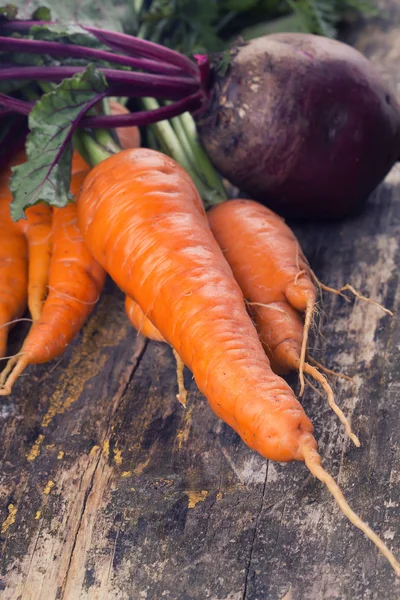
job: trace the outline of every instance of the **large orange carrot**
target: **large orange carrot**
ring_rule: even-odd
[[[77,224],[77,208],[74,202],[63,208],[55,208],[53,219],[53,252],[50,264],[49,281],[49,293],[44,304],[40,319],[34,323],[24,343],[20,353],[10,360],[2,374],[0,380],[3,387],[0,391],[0,396],[9,394],[15,381],[27,365],[46,362],[61,355],[80,329],[97,302],[105,281],[105,272],[94,259],[84,243],[82,236]],[[78,156],[74,161],[71,182],[71,192],[77,194],[88,172],[82,169],[87,164]]]
[[[28,276],[28,257],[26,240],[15,223],[11,220],[10,211],[11,193],[9,189],[10,169],[6,169],[0,176],[0,359],[6,355],[8,333],[11,322],[21,316],[26,307]]]
[[[172,159],[149,149],[124,150],[102,162],[88,174],[78,201],[79,224],[88,248],[126,294],[135,299],[165,340],[175,348],[185,363],[193,372],[199,387],[207,397],[216,413],[236,429],[249,445],[267,457],[283,461],[303,458],[303,445],[317,446],[312,435],[313,427],[289,386],[272,372],[253,325],[247,314],[242,294],[220,249],[211,234],[202,203],[190,178]],[[252,398],[239,402],[240,383],[244,378],[255,383]],[[264,428],[274,435],[262,435]],[[259,435],[253,435],[252,426]]]
[[[208,211],[208,218],[211,229],[222,250],[247,301],[249,310],[275,373],[285,374],[292,370],[302,370],[318,381],[326,392],[329,404],[344,425],[347,433],[357,447],[361,443],[352,431],[349,423],[341,409],[337,406],[332,389],[326,379],[319,370],[305,361],[307,335],[317,295],[308,263],[294,234],[281,217],[257,202],[237,199],[223,203]],[[305,312],[305,326],[300,315]]]
[[[249,446],[267,458],[280,461],[303,460],[313,474],[325,483],[348,518],[374,541],[400,575],[400,565],[380,538],[351,510],[334,480],[322,467],[312,424],[289,386],[273,372],[245,306],[243,296],[221,251],[212,235],[195,187],[187,173],[173,160],[159,153],[146,149],[124,150],[98,164],[88,175],[78,200],[78,219],[85,241],[95,257],[125,293],[137,301],[143,311],[192,371],[199,388],[208,399],[215,413],[235,429]]]

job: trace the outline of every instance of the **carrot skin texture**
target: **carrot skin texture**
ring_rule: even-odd
[[[126,313],[131,323],[137,331],[145,337],[155,341],[165,342],[165,340],[157,329],[146,316],[138,304],[128,296],[126,296],[125,303],[125,307]]]
[[[246,299],[250,302],[249,311],[253,319],[275,372],[285,374],[294,369],[300,355],[303,336],[303,322],[299,313],[305,312],[309,304],[314,305],[317,296],[309,265],[294,234],[281,218],[269,209],[251,200],[229,200],[208,211],[208,218],[211,229],[223,252]]]
[[[49,275],[49,294],[44,305],[40,320],[34,324],[21,352],[28,354],[30,363],[39,363],[46,362],[60,355],[82,327],[87,318],[94,307],[103,287],[105,279],[105,272],[96,262],[85,245],[77,224],[77,208],[74,202],[65,207],[54,209],[53,224],[54,246]],[[83,171],[72,176],[71,187],[72,193],[77,193],[87,173]]]
[[[49,291],[39,320],[34,322],[22,347],[21,352],[10,360],[1,376],[2,387],[0,395],[9,395],[16,379],[28,364],[39,364],[60,356],[78,332],[95,306],[104,284],[106,273],[97,263],[84,243],[82,236],[77,224],[77,208],[75,203],[70,203],[66,207],[53,209],[53,251],[50,265],[49,280]],[[71,183],[71,192],[77,195],[88,171],[82,169],[87,166],[83,159],[78,158],[73,161],[73,168],[79,172],[72,172]]]
[[[9,329],[8,323],[20,317],[26,308],[28,277],[28,254],[26,240],[10,216],[10,205],[12,197],[9,188],[9,180],[12,172],[8,169],[0,175],[0,359],[6,355],[7,341]]]
[[[28,353],[31,363],[46,362],[60,355],[72,340],[81,328],[92,310],[101,292],[105,279],[104,271],[92,260],[81,239],[76,223],[76,207],[73,203],[66,207],[54,210],[54,233],[55,239],[53,256],[49,276],[49,294],[36,328],[32,330],[21,352]],[[59,231],[64,229],[64,235]]]
[[[27,208],[25,212],[25,218],[19,220],[16,225],[25,237],[28,245],[28,306],[31,316],[34,321],[39,318],[47,294],[48,274],[52,248],[52,210],[50,206],[41,202],[33,206]],[[10,166],[14,166],[22,164],[26,161],[26,154],[25,149],[21,149],[10,161]]]
[[[48,275],[52,249],[52,211],[50,206],[42,203],[36,205],[28,208],[25,213],[27,219],[21,219],[17,224],[27,240],[29,259],[28,292],[28,307],[33,320],[39,319],[47,293]]]
[[[89,173],[77,202],[79,225],[87,245],[97,260],[125,293],[136,301],[167,342],[175,348],[184,362],[192,371],[199,388],[209,401],[216,414],[234,428],[249,446],[267,458],[279,461],[303,460],[302,448],[305,443],[316,448],[312,424],[287,383],[273,374],[254,327],[246,311],[243,296],[221,251],[211,234],[203,207],[192,180],[175,161],[157,152],[146,149],[124,150],[99,164]]]

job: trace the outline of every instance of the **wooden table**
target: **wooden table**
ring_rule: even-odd
[[[278,464],[267,462],[244,446],[236,434],[216,418],[187,373],[190,400],[186,411],[176,400],[175,366],[171,351],[164,345],[146,342],[127,324],[121,295],[109,281],[104,296],[81,334],[59,362],[28,368],[11,397],[0,403],[1,449],[1,600],[109,599],[154,600],[285,600],[400,599],[400,586],[389,566],[369,541],[343,518],[327,491],[309,475],[302,464]],[[351,446],[325,401],[308,387],[303,402],[314,423],[326,467],[340,483],[353,508],[400,554],[400,333],[397,317],[391,319],[373,305],[324,294],[320,304],[321,322],[314,338],[313,355],[325,364],[355,377],[355,386],[341,380],[333,381],[340,405],[350,416],[363,445],[359,450]],[[339,223],[296,225],[295,230],[316,273],[326,283],[336,287],[348,281],[396,312],[399,305],[400,167],[395,167],[359,216]],[[395,86],[400,80],[400,12],[397,1],[380,3],[389,9],[388,20],[373,20],[351,39],[382,68]],[[26,330],[14,333],[11,350],[16,351]],[[297,387],[295,375],[288,380]]]

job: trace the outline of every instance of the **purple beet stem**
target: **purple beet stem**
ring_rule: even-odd
[[[109,128],[131,126],[140,126],[150,124],[161,120],[168,119],[188,111],[196,110],[202,105],[202,93],[198,92],[161,108],[148,111],[141,111],[130,114],[122,115],[110,115],[91,117],[85,117],[81,120],[80,125],[85,127],[98,128]],[[19,100],[0,93],[0,117],[16,113],[27,116],[34,105],[34,103]]]
[[[125,95],[129,96],[129,87],[135,86],[135,88],[140,87],[142,96],[146,95],[177,99],[189,94],[199,91],[200,83],[185,77],[180,77],[164,76],[152,74],[124,71],[112,69],[99,69],[105,76],[110,84],[127,85],[127,94]],[[85,67],[77,67],[61,66],[59,67],[14,67],[0,68],[0,80],[47,80],[56,82],[71,77],[76,74],[84,71]]]
[[[0,108],[4,107],[5,110],[1,112],[0,116],[4,116],[4,114],[9,113],[16,113],[27,116],[33,106],[33,103],[17,99],[0,93]]]
[[[141,111],[126,115],[105,116],[93,117],[87,117],[81,120],[81,126],[96,128],[114,128],[130,126],[142,126],[157,122],[161,120],[166,120],[183,113],[183,112],[195,110],[201,106],[202,100],[202,95],[199,91],[198,93],[163,107],[149,111]]]
[[[197,65],[188,58],[175,51],[149,41],[125,34],[104,30],[95,27],[85,26],[81,27],[91,33],[101,41],[115,48],[117,47],[131,54],[138,54],[174,65],[193,75],[198,76],[199,72]],[[0,22],[0,30],[5,31],[9,30],[14,31],[28,31],[34,26],[47,25],[56,24],[52,22],[21,20],[12,20]]]
[[[47,54],[53,56],[101,60],[111,62],[136,69],[142,69],[147,70],[153,73],[158,73],[168,75],[177,75],[181,71],[176,66],[143,58],[137,58],[129,56],[120,55],[110,52],[77,45],[35,40],[20,39],[0,36],[0,50],[11,51],[18,51],[37,54]]]

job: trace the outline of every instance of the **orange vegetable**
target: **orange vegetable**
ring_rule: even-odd
[[[127,127],[120,127],[115,129],[117,135],[121,146],[124,149],[139,147],[141,142],[140,129],[135,126],[131,126]],[[122,104],[114,100],[110,99],[109,104],[112,115],[117,115],[130,114],[130,111]]]
[[[24,235],[28,244],[29,264],[28,287],[28,307],[33,320],[39,319],[47,293],[48,276],[52,247],[52,210],[49,205],[42,203],[38,203],[37,205],[30,207],[26,210],[26,219],[22,219],[16,223]]]
[[[218,242],[248,303],[248,307],[274,371],[280,374],[285,374],[292,370],[304,371],[319,382],[325,390],[331,407],[345,426],[347,433],[357,447],[361,443],[352,431],[349,422],[335,401],[333,392],[325,377],[313,366],[305,361],[307,337],[317,295],[309,265],[294,234],[281,217],[266,207],[254,201],[237,199],[223,203],[208,211],[208,220],[214,236]],[[305,312],[305,327],[301,315]]]
[[[10,323],[22,315],[26,306],[28,278],[28,254],[26,241],[23,235],[10,216],[11,193],[9,189],[10,169],[6,169],[0,176],[0,359],[6,355],[7,341]]]
[[[125,302],[125,307],[127,315],[131,323],[140,334],[154,341],[165,342],[165,340],[158,330],[146,316],[138,304],[127,295]],[[178,389],[177,399],[185,408],[187,403],[187,392],[184,381],[184,364],[179,355],[174,348],[172,348],[176,363],[176,370]]]
[[[49,281],[49,293],[44,304],[40,319],[34,323],[19,354],[10,359],[0,378],[0,383],[4,386],[0,391],[0,396],[9,394],[15,381],[28,364],[34,364],[46,362],[61,355],[80,329],[97,302],[105,281],[105,272],[96,262],[85,245],[77,223],[77,208],[74,202],[63,208],[55,208],[53,219],[53,252],[50,264]],[[75,194],[79,191],[88,171],[83,169],[88,165],[78,156],[74,159],[70,190]]]
[[[131,323],[139,333],[141,333],[143,336],[155,341],[165,342],[165,340],[157,329],[146,316],[138,304],[127,295],[125,302],[125,309],[128,317]]]
[[[199,388],[208,399],[215,413],[236,430],[249,446],[267,458],[280,461],[303,460],[312,473],[326,484],[347,517],[370,537],[400,575],[400,565],[380,538],[351,510],[334,480],[322,467],[312,424],[289,386],[273,372],[245,306],[243,296],[221,251],[211,233],[205,213],[194,185],[187,173],[173,160],[157,152],[145,148],[123,151],[101,162],[88,174],[78,200],[78,219],[85,241],[95,257],[124,292],[136,301],[167,342],[172,345],[192,372]]]
[[[317,445],[312,436],[313,427],[289,386],[272,372],[253,325],[246,311],[242,294],[220,249],[211,234],[202,203],[190,178],[172,159],[150,149],[134,149],[120,152],[99,164],[88,174],[78,200],[78,219],[86,244],[100,264],[104,267],[122,290],[137,302],[165,340],[175,348],[185,363],[193,372],[199,387],[209,400],[215,412],[235,428],[247,443],[266,457],[281,460],[303,459],[302,444],[306,442],[313,448]],[[244,377],[255,384],[253,405],[237,403],[237,392]],[[268,435],[262,435],[263,427],[274,431],[274,438],[281,437],[283,441],[280,445]],[[270,416],[269,424],[261,417],[265,412]],[[234,359],[229,368],[226,363],[233,354]],[[256,427],[258,435],[253,436],[252,427]]]
[[[51,252],[51,247],[52,235],[51,231],[52,221],[52,211],[49,205],[43,203],[39,203],[34,206],[28,208],[25,212],[26,218],[20,220],[16,224],[25,237],[28,245],[29,266],[28,275],[28,307],[33,320],[37,320],[39,318],[47,292],[48,274]],[[24,149],[16,154],[10,162],[10,167],[24,163],[26,160],[26,154]]]

